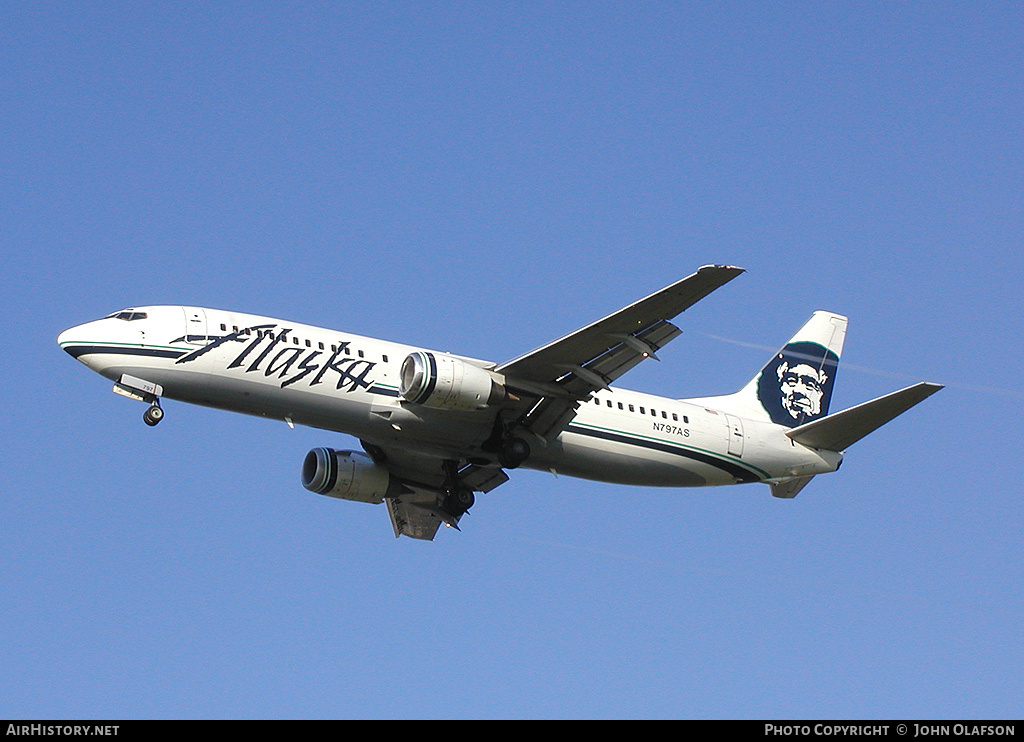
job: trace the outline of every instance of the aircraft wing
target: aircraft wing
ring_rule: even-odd
[[[448,477],[441,459],[413,453],[398,448],[382,447],[362,441],[363,448],[376,463],[386,466],[390,472],[401,480],[405,486],[399,495],[385,499],[396,537],[403,535],[422,540],[432,540],[442,523],[457,528],[461,516],[453,516],[437,508],[437,492],[445,487]],[[476,492],[488,492],[507,481],[509,477],[499,468],[477,466],[471,464],[458,471],[458,479],[462,485]]]
[[[581,400],[608,385],[647,357],[656,357],[655,352],[681,333],[669,320],[744,271],[730,266],[705,266],[690,276],[581,329],[494,369],[505,376],[507,386],[522,398],[511,414],[519,417],[517,425],[549,441],[558,435],[574,416]],[[382,447],[363,441],[364,450],[378,463],[385,466],[406,485],[400,494],[385,499],[396,537],[402,535],[431,541],[442,523],[458,528],[459,518],[439,509],[436,495],[448,485],[452,474],[441,459],[390,447]],[[488,492],[509,479],[502,469],[470,464],[457,471],[458,483],[476,492]]]
[[[711,265],[606,317],[522,356],[496,367],[495,371],[505,375],[508,387],[531,398],[519,424],[549,442],[559,434],[573,417],[580,402],[599,389],[606,388],[614,381],[647,357],[657,357],[654,353],[682,332],[668,321],[744,271],[740,267]]]

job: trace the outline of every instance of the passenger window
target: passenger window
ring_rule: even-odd
[[[611,408],[612,406],[613,408],[613,404],[611,400],[608,400],[607,403],[607,407]]]
[[[645,414],[645,410],[644,407],[640,407],[640,412],[641,414]]]
[[[619,402],[621,403],[618,403],[618,409],[623,410],[623,403]]]
[[[665,410],[661,411],[661,415],[663,419],[667,419],[667,414]]]
[[[385,353],[382,358],[384,363],[387,363],[388,361],[388,357]]]
[[[678,417],[677,413],[672,413],[672,417],[673,421],[678,421]]]
[[[629,410],[630,412],[634,412],[634,407],[631,403],[629,406]]]

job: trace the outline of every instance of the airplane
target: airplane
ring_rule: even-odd
[[[833,414],[829,408],[848,320],[839,314],[818,310],[739,392],[713,397],[674,399],[613,387],[613,382],[682,333],[671,319],[745,271],[733,266],[707,264],[689,276],[572,333],[501,364],[261,316],[189,306],[148,306],[125,309],[62,332],[58,346],[93,370],[113,381],[113,392],[149,404],[142,419],[152,427],[165,416],[160,399],[167,398],[352,435],[360,440],[362,452],[319,447],[307,452],[301,467],[301,484],[310,491],[340,499],[386,505],[395,535],[432,541],[442,523],[455,529],[481,493],[488,493],[510,479],[507,471],[522,467],[591,480],[638,486],[691,487],[766,482],[775,498],[793,499],[814,476],[838,470],[848,447],[943,387],[926,381]]]

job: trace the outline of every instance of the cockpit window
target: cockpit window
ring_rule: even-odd
[[[128,321],[147,319],[147,313],[128,309],[130,310],[124,310],[111,314],[106,318],[115,318]]]

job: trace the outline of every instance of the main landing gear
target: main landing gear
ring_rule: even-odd
[[[163,419],[164,413],[162,409],[159,405],[159,400],[154,400],[150,407],[146,411],[143,415],[143,421],[149,426],[155,426]]]
[[[447,512],[456,517],[460,516],[472,507],[475,502],[475,495],[471,490],[463,486],[457,485],[453,487],[446,488],[442,494],[442,498],[441,507]]]
[[[446,461],[444,465],[446,476],[445,484],[440,494],[439,507],[454,518],[460,517],[475,504],[475,495],[471,489],[462,484],[458,476],[458,464],[454,461]]]
[[[515,425],[505,423],[500,415],[496,418],[489,438],[482,443],[481,450],[494,455],[503,469],[516,469],[525,462],[531,455],[531,447],[525,439],[516,433]]]
[[[498,460],[502,467],[513,469],[518,468],[531,454],[531,449],[528,443],[523,439],[513,435],[509,435],[502,444],[498,451]]]

